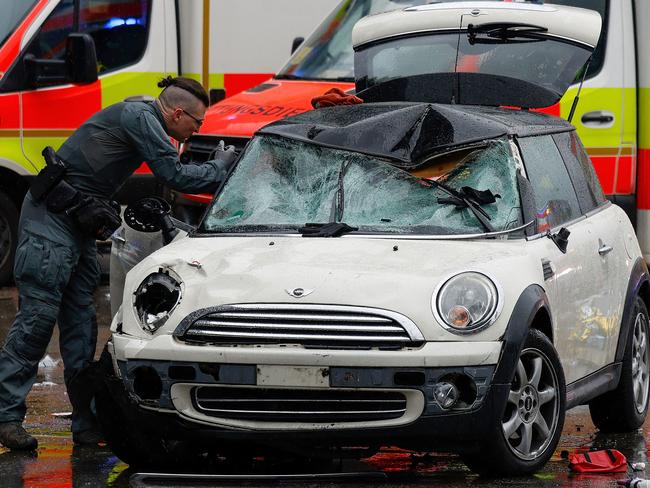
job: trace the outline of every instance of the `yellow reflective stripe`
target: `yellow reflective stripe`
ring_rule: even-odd
[[[224,75],[223,73],[212,73],[214,74],[210,74],[209,81],[210,88],[225,88]]]
[[[105,108],[115,103],[122,101],[129,96],[146,95],[157,97],[161,90],[156,84],[167,74],[162,72],[124,72],[106,76],[101,78],[101,86],[102,108]]]
[[[650,88],[639,88],[638,91],[639,99],[638,103],[639,123],[639,130],[638,139],[640,148],[650,149]]]
[[[56,151],[60,147],[67,138],[67,136],[57,137],[28,136],[23,138],[23,146],[26,156],[40,169],[45,165],[42,154],[43,148],[47,146],[52,146]],[[31,166],[25,158],[23,158],[25,161],[24,166],[29,169]]]
[[[621,143],[621,135],[623,126],[622,101],[623,93],[621,88],[583,88],[580,95],[580,100],[573,118],[573,122],[583,143],[587,147],[618,147]],[[614,114],[615,120],[613,126],[607,129],[596,129],[584,127],[580,122],[582,115],[592,111],[606,111]],[[571,88],[560,101],[560,113],[563,118],[568,118],[574,98],[577,93],[577,88]]]
[[[3,159],[10,160],[23,167],[33,175],[45,165],[41,153],[44,147],[49,145],[57,149],[65,141],[66,137],[42,137],[42,133],[48,131],[26,131],[32,135],[24,134],[28,136],[24,138],[23,143],[24,149],[32,163],[25,157],[21,148],[20,138],[16,135],[10,135],[10,131],[18,133],[18,131],[12,131],[2,130],[0,133],[2,140],[2,151],[1,155]],[[41,133],[39,137],[33,137],[34,133]]]

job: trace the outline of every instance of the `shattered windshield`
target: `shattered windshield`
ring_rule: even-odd
[[[428,0],[346,0],[341,3],[317,29],[300,47],[281,70],[276,77],[280,79],[298,79],[340,81],[354,82],[354,57],[353,53],[351,35],[354,24],[364,16],[428,3]]]
[[[494,203],[480,205],[495,230],[512,229],[522,224],[515,163],[506,140],[494,141],[485,146],[433,159],[416,172],[410,173],[375,157],[271,136],[257,136],[251,142],[219,196],[211,205],[199,229],[203,233],[297,232],[308,223],[324,223],[343,222],[365,233],[446,235],[459,234],[480,234],[486,231],[474,211],[456,201],[439,185],[431,184],[431,179],[459,192],[463,188],[479,191],[489,190],[496,198]]]

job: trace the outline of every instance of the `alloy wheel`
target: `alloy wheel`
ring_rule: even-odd
[[[530,348],[522,351],[517,364],[515,375],[510,390],[502,423],[502,429],[509,448],[519,458],[525,460],[533,460],[540,456],[546,449],[552,440],[557,426],[559,416],[560,400],[558,391],[559,384],[556,372],[547,356],[541,350]]]
[[[648,368],[650,361],[650,348],[648,348],[648,320],[644,313],[638,313],[635,320],[634,327],[632,358],[632,378],[635,408],[640,413],[644,412],[648,399],[648,391],[650,384],[650,380]]]

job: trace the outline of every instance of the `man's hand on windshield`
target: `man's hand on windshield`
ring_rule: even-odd
[[[233,145],[225,146],[224,140],[221,140],[218,145],[216,149],[211,153],[210,159],[217,160],[221,162],[221,166],[226,173],[230,170],[237,158],[237,154]]]

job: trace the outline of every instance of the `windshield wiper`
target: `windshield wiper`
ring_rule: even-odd
[[[341,222],[332,222],[328,223],[306,223],[304,227],[298,228],[303,237],[339,237],[344,234],[358,230],[358,227],[353,227]]]
[[[334,199],[332,203],[332,208],[330,216],[330,222],[326,223],[308,223],[298,231],[305,237],[338,237],[346,233],[357,231],[358,227],[352,227],[340,221],[343,219],[345,195],[344,190],[344,182],[347,171],[351,164],[349,161],[344,161],[341,165],[338,176],[337,189]]]
[[[496,22],[477,25],[469,24],[467,36],[470,45],[478,44],[493,44],[511,42],[511,43],[526,42],[532,42],[541,40],[539,35],[548,32],[547,28],[530,24],[518,23],[504,23]],[[480,34],[484,35],[488,38],[476,38]]]
[[[332,203],[332,209],[330,215],[330,222],[341,222],[343,218],[344,208],[344,181],[347,171],[350,166],[350,162],[344,161],[341,166],[338,177],[337,190],[334,200]]]
[[[462,187],[460,191],[454,189],[434,180],[423,179],[423,181],[448,193],[451,196],[447,198],[438,198],[438,203],[443,204],[452,204],[461,208],[469,208],[487,232],[495,232],[494,228],[490,222],[491,218],[479,205],[495,203],[497,198],[501,198],[499,194],[494,194],[489,190],[482,191],[466,186]]]

